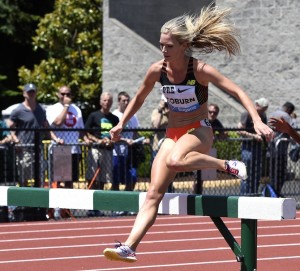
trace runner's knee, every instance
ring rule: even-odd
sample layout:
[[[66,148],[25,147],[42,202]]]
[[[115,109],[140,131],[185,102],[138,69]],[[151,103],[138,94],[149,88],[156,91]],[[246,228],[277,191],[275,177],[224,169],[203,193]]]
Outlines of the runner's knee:
[[[179,156],[174,155],[170,155],[166,160],[166,166],[170,169],[177,171],[178,171],[182,170],[184,165],[183,160],[178,157]]]

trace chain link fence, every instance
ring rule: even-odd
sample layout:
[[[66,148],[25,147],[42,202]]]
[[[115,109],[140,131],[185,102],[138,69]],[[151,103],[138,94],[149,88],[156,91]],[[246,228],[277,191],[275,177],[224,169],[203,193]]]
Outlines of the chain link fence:
[[[0,145],[0,185],[11,186],[44,187],[54,188],[61,187],[77,189],[93,189],[139,191],[147,191],[150,181],[150,174],[152,162],[159,146],[153,144],[153,136],[160,130],[146,129],[136,130],[140,137],[131,144],[121,141],[109,146],[98,144],[86,144],[81,139],[75,144],[57,144],[43,136],[49,132],[45,129],[32,131],[35,137],[32,144],[9,144]],[[211,169],[179,173],[168,188],[168,192],[214,195],[235,195],[260,196],[265,185],[270,184],[280,196],[296,198],[299,208],[300,200],[300,161],[291,156],[291,152],[297,145],[289,139],[283,138],[271,143],[261,142],[239,137],[237,129],[225,130],[229,136],[223,139],[216,139],[209,154],[221,159],[242,160],[247,164],[248,180],[241,180],[226,173]],[[100,211],[96,212],[69,210],[60,215],[55,215],[55,210],[51,210],[50,217],[60,217],[107,215]],[[71,136],[72,132],[65,130]],[[79,130],[84,134],[85,130]]]

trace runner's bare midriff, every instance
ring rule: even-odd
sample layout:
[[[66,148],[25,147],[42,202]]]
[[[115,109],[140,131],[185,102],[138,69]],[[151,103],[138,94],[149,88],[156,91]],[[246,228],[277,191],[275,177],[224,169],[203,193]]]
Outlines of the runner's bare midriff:
[[[169,115],[169,120],[168,127],[172,128],[179,127],[191,124],[196,122],[208,118],[208,116],[207,103],[204,104],[203,103],[199,109],[192,112],[174,112],[170,110]]]

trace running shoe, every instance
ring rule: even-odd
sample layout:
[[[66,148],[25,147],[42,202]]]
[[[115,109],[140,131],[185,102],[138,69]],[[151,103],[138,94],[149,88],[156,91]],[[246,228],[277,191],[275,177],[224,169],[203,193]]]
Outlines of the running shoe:
[[[247,179],[247,172],[246,167],[244,163],[236,160],[228,160],[230,161],[225,161],[225,166],[226,172],[238,177],[239,178],[243,180]]]
[[[136,255],[134,251],[128,246],[126,245],[122,245],[119,241],[119,243],[115,245],[115,248],[106,248],[103,252],[104,255],[107,259],[112,260],[118,261],[129,262],[131,263],[137,261]]]

